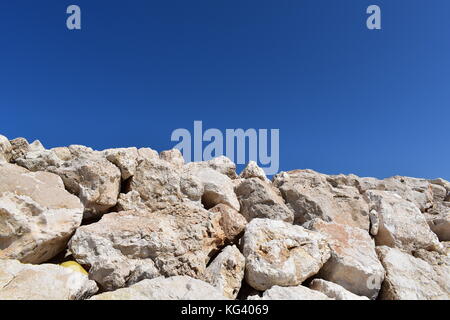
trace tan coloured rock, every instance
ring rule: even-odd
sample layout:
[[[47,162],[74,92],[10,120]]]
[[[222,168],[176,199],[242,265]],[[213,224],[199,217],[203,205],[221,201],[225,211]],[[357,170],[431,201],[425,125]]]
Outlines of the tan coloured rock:
[[[236,246],[227,246],[212,262],[207,268],[205,274],[205,281],[212,285],[227,298],[231,299],[235,299],[237,296],[241,287],[245,271],[245,259]]]
[[[22,264],[16,260],[0,260],[0,300],[79,300],[87,298],[96,293],[98,288],[95,282],[89,280],[87,276],[68,268],[50,264],[34,265]]]
[[[378,255],[386,271],[386,277],[382,285],[379,298],[383,300],[431,300],[450,299],[448,291],[442,287],[440,283],[441,279],[432,266],[423,260],[412,256],[395,248],[390,248],[386,246],[377,247]]]
[[[27,153],[22,157],[16,160],[16,163],[32,171],[45,171],[54,173],[60,176],[63,180],[66,189],[73,194],[78,196],[85,207],[84,218],[91,218],[100,216],[116,205],[121,183],[121,173],[119,169],[105,158],[102,152],[94,151],[89,148],[81,146],[71,146],[67,148],[58,148],[55,150],[33,151]]]
[[[321,278],[335,283],[360,296],[366,296],[372,299],[376,298],[380,289],[381,283],[384,277],[384,271],[383,267],[378,259],[375,249],[375,243],[367,232],[359,228],[333,223],[329,223],[316,219],[307,224],[308,228],[318,232],[327,237],[331,250],[331,257],[321,269],[319,274]],[[371,279],[379,279],[374,283]]]
[[[255,161],[250,161],[246,167],[241,173],[238,178],[247,179],[254,178],[258,178],[264,182],[268,182],[269,181],[267,178],[265,173],[263,169],[259,167]]]
[[[228,206],[223,204],[219,204],[209,210],[209,211],[219,217],[220,217],[220,224],[224,232],[226,239],[229,239],[229,243],[237,243],[244,233],[245,228],[247,224],[247,220],[239,212]]]
[[[11,160],[12,154],[11,156],[12,148],[11,144],[9,141],[5,136],[1,135],[0,136],[0,162],[8,162]]]
[[[257,290],[264,291],[276,285],[283,286],[295,286],[300,284],[305,280],[318,273],[321,268],[330,257],[330,250],[324,236],[316,232],[307,230],[302,227],[289,224],[285,222],[273,220],[256,218],[247,225],[243,241],[243,253],[246,258],[246,274],[245,278],[248,284]]]
[[[310,283],[309,288],[320,292],[332,299],[339,300],[370,300],[366,296],[362,296],[356,295],[335,283],[323,280],[324,279],[315,279]]]
[[[320,174],[311,170],[294,170],[296,171],[283,172],[275,176],[273,180],[273,184],[280,189],[282,195],[286,203],[293,211],[295,215],[295,224],[302,224],[315,218],[320,218],[325,221],[338,223],[369,230],[369,206],[360,193],[358,189],[354,186],[337,183],[336,177]]]
[[[226,298],[220,294],[220,292],[209,284],[205,282],[185,276],[176,276],[172,277],[166,278],[161,277],[150,280],[144,280],[127,288],[119,289],[115,291],[103,293],[92,297],[91,300],[226,300]]]
[[[207,264],[212,256],[226,243],[232,242],[231,235],[226,234],[221,223],[221,215],[209,212],[197,206],[187,203],[181,203],[158,211],[132,211],[106,214],[99,222],[78,228],[70,242],[69,248],[77,262],[90,267],[89,273],[91,278],[95,280],[106,290],[112,290],[132,284],[143,279],[153,278],[159,275],[167,276],[186,275],[201,279],[204,275]],[[228,226],[229,231],[237,228]]]
[[[236,188],[235,191],[241,206],[241,213],[249,222],[255,218],[264,218],[284,221],[292,224],[294,220],[294,213],[286,206],[282,197],[278,195],[272,185],[257,178],[244,179]]]
[[[414,203],[402,199],[398,194],[388,191],[371,190],[366,192],[371,204],[371,207],[377,211],[379,218],[379,227],[377,235],[375,237],[376,245],[380,246],[383,245],[399,248],[406,251],[411,251],[422,248],[429,250],[443,250],[436,235],[430,229],[424,216]]]
[[[63,250],[74,231],[81,224],[83,213],[83,207],[79,199],[66,191],[60,177],[49,172],[32,172],[12,164],[2,164],[0,168],[0,259],[16,259],[26,263],[41,263],[50,259]]]
[[[312,290],[306,287],[299,285],[300,286],[285,287],[275,286],[268,290],[264,292],[262,297],[256,296],[252,296],[247,299],[250,300],[333,300],[324,294],[318,291]]]
[[[103,151],[105,158],[115,165],[120,169],[121,173],[122,180],[126,180],[130,178],[135,174],[138,161],[138,152],[137,148],[132,147],[132,148],[108,149]]]

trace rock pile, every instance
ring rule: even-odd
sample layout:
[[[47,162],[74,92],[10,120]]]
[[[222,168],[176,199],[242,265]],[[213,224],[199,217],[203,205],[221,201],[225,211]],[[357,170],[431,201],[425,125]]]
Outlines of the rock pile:
[[[405,177],[394,177],[382,180],[346,175],[325,175],[309,170],[283,171],[269,180],[254,161],[238,176],[235,164],[223,156],[206,162],[185,164],[180,151],[172,150],[159,153],[149,148],[127,148],[96,151],[82,145],[47,149],[38,141],[31,143],[22,138],[10,140],[0,135],[0,299],[82,299],[103,300],[132,299],[241,299],[261,300],[280,299],[300,300],[450,299],[450,183],[442,179],[429,180]]]

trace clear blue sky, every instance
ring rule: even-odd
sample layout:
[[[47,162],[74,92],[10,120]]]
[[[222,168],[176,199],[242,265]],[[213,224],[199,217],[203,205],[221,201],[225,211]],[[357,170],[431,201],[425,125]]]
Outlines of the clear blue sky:
[[[30,140],[39,139],[48,147],[75,144],[87,145],[97,149],[127,146],[148,146],[161,151],[175,146],[169,137],[175,128],[192,128],[193,120],[202,120],[206,128],[280,128],[280,169],[311,168],[328,174],[353,173],[364,176],[386,177],[397,174],[430,178],[439,177],[450,179],[450,0],[349,0],[341,1],[309,0],[134,0],[126,1],[86,0],[0,1],[0,133],[11,138],[23,136]],[[82,7],[82,30],[74,33],[65,29],[66,9],[71,3]],[[382,31],[370,31],[365,27],[366,7],[377,3],[382,9]]]

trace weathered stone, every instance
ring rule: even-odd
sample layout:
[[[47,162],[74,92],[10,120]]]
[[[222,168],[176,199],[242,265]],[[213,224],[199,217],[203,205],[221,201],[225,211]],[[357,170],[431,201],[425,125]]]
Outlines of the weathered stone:
[[[285,287],[275,286],[268,290],[264,292],[262,297],[256,296],[252,296],[247,299],[250,300],[333,300],[324,294],[318,291],[312,290],[306,287],[299,285],[300,286]]]
[[[247,221],[239,212],[228,206],[223,204],[219,204],[209,210],[212,213],[217,214],[220,218],[220,224],[224,232],[226,240],[227,238],[230,243],[236,243],[241,237],[244,233]]]
[[[440,241],[450,241],[450,202],[444,201],[442,202],[437,202],[428,210],[424,214],[430,228],[438,237]]]
[[[35,265],[22,264],[16,260],[0,260],[0,300],[75,300],[84,299],[89,297],[97,292],[98,288],[95,282],[89,280],[87,276],[67,268],[51,264]]]
[[[388,191],[371,190],[366,192],[371,204],[371,207],[377,211],[379,218],[379,230],[375,237],[376,245],[380,246],[385,245],[391,247],[396,247],[407,251],[411,251],[421,248],[429,250],[443,250],[436,235],[430,229],[424,216],[414,203],[402,199],[398,194]]]
[[[316,232],[307,230],[300,226],[293,225],[280,221],[256,218],[252,220],[247,226],[244,236],[243,253],[246,258],[246,280],[249,285],[258,290],[262,291],[270,288],[275,285],[284,286],[295,286],[300,284],[308,278],[318,273],[320,269],[330,257],[330,250],[324,236]]]
[[[131,147],[133,148],[109,149],[103,151],[107,160],[108,160],[115,165],[120,169],[121,173],[122,180],[127,180],[135,174],[137,165],[138,157],[138,152],[137,148]]]
[[[83,207],[79,199],[66,191],[60,177],[49,172],[30,172],[26,169],[12,164],[2,164],[0,168],[0,258],[16,259],[26,263],[41,263],[50,259],[63,250],[70,236],[81,223],[83,212]]]
[[[235,299],[240,290],[245,270],[245,259],[236,246],[227,246],[212,262],[207,268],[205,274],[205,281],[211,284],[217,289],[226,297],[230,299]]]
[[[384,277],[384,270],[376,254],[374,241],[367,232],[359,228],[333,223],[329,223],[316,219],[307,224],[308,228],[318,232],[327,237],[331,250],[331,257],[321,269],[319,274],[321,278],[333,282],[358,295],[363,295],[372,299],[377,297],[380,287],[381,282]],[[381,279],[374,285],[372,279]]]
[[[302,224],[315,218],[320,218],[325,221],[338,223],[361,228],[365,230],[369,230],[369,209],[368,204],[355,186],[339,184],[335,177],[320,174],[311,170],[294,170],[296,171],[283,172],[275,176],[273,180],[274,185],[279,188],[286,203],[294,212],[296,224]]]
[[[356,295],[339,285],[332,282],[326,281],[322,279],[315,279],[310,283],[309,288],[320,292],[332,299],[339,300],[370,300],[366,296],[362,296]]]
[[[240,202],[242,215],[249,221],[255,218],[264,218],[284,221],[286,222],[293,223],[294,219],[294,214],[285,204],[283,198],[279,196],[270,184],[257,178],[251,178],[249,179],[245,179],[236,189],[236,193]]]
[[[170,150],[164,151],[160,153],[160,158],[170,163],[176,167],[180,167],[181,168],[184,164],[185,162],[183,157],[181,153],[178,149],[174,149]]]
[[[239,177],[243,179],[258,178],[266,183],[268,180],[265,173],[263,169],[259,167],[255,161],[250,161],[246,167],[241,173]]]
[[[419,249],[413,253],[416,258],[419,258],[425,261],[433,268],[437,275],[436,280],[441,288],[448,293],[450,299],[450,253],[448,248],[445,253],[441,254],[437,252],[424,250],[425,249]]]
[[[378,234],[379,226],[379,219],[378,212],[375,210],[371,210],[369,214],[370,222],[370,233],[372,236],[376,236]]]
[[[379,298],[385,300],[425,300],[450,299],[448,291],[441,287],[439,276],[433,268],[428,263],[421,259],[414,257],[395,248],[390,248],[386,246],[377,247],[378,255],[386,271],[386,276],[380,292]]]
[[[11,160],[12,154],[11,156],[12,148],[11,144],[9,141],[5,136],[1,135],[0,136],[0,162],[8,162]]]
[[[78,228],[69,244],[69,248],[77,262],[83,265],[90,266],[90,277],[95,280],[106,290],[112,290],[129,285],[143,279],[155,277],[159,275],[167,276],[186,275],[201,279],[204,274],[207,264],[212,256],[226,243],[231,242],[221,224],[221,215],[209,212],[197,206],[187,203],[182,203],[157,211],[132,211],[106,214],[99,222]]]
[[[90,218],[95,217],[107,212],[111,208],[116,205],[120,188],[121,176],[120,170],[105,158],[102,152],[94,151],[89,148],[81,146],[71,146],[67,148],[59,148],[56,152],[52,150],[34,151],[26,153],[23,157],[16,160],[18,164],[32,171],[46,171],[54,173],[58,175],[63,179],[66,189],[73,194],[77,195],[85,206],[84,218]]]
[[[173,277],[165,278],[161,277],[150,280],[144,280],[127,288],[119,289],[115,291],[103,293],[92,297],[91,300],[226,300],[226,298],[216,289],[209,284],[205,282],[185,276],[175,276]]]

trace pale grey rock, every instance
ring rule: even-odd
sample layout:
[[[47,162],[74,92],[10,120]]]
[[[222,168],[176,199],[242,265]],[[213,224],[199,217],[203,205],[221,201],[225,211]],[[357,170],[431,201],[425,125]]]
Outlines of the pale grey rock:
[[[372,236],[376,236],[378,234],[379,226],[379,219],[378,212],[375,210],[371,210],[369,214],[370,222],[370,233]]]
[[[183,157],[181,153],[178,149],[174,149],[170,150],[164,151],[160,153],[160,158],[170,163],[176,167],[177,167],[181,168],[184,164],[185,162]]]
[[[375,249],[375,243],[367,232],[359,228],[333,223],[328,223],[316,218],[308,224],[308,228],[318,232],[327,237],[331,250],[331,257],[325,264],[319,272],[319,276],[324,279],[335,283],[360,296],[366,296],[372,299],[376,298],[380,289],[381,283],[384,277],[384,271],[383,267],[378,259]],[[379,280],[374,283],[373,279]]]
[[[390,248],[386,246],[377,247],[377,252],[382,263],[386,271],[386,277],[382,285],[379,298],[383,300],[434,300],[449,299],[449,293],[440,283],[441,279],[432,266],[422,259],[416,258],[395,248]]]
[[[443,201],[441,202],[437,202],[428,210],[424,214],[430,228],[438,237],[440,241],[450,241],[450,202]]]
[[[81,224],[83,213],[83,207],[79,199],[66,191],[60,177],[49,172],[31,172],[24,168],[11,164],[0,164],[0,259],[16,259],[26,263],[41,263],[50,259],[63,250],[74,231]]]
[[[385,245],[391,247],[395,247],[410,252],[416,249],[424,248],[423,249],[440,251],[442,248],[436,235],[430,229],[424,216],[413,202],[407,201],[401,198],[398,194],[388,191],[369,190],[366,193],[370,201],[371,207],[378,212],[379,220],[379,230],[375,237],[376,245],[380,246]]]
[[[348,177],[331,176],[320,174],[311,170],[294,170],[296,171],[283,172],[273,177],[273,184],[278,187],[286,203],[293,211],[295,215],[295,224],[302,224],[315,218],[320,218],[325,221],[338,223],[369,230],[369,206],[359,191],[358,188],[352,185],[341,184],[339,181],[348,179]]]
[[[257,290],[264,291],[276,285],[283,286],[295,286],[300,284],[305,280],[318,273],[321,268],[330,257],[330,250],[325,237],[316,232],[307,230],[300,226],[292,225],[285,222],[273,220],[256,218],[247,225],[243,241],[243,253],[246,258],[246,273],[245,278],[248,284]]]
[[[339,300],[369,300],[369,297],[356,295],[339,285],[332,282],[321,279],[315,279],[310,283],[309,288],[320,292],[332,299]]]
[[[245,271],[245,259],[244,257],[236,246],[226,246],[221,252],[212,262],[207,268],[205,274],[205,281],[212,285],[227,298],[231,299],[235,299],[237,296],[241,287]]]
[[[12,146],[8,139],[5,136],[1,135],[0,136],[0,162],[8,162],[10,161],[12,156],[11,154],[12,150]]]
[[[231,179],[235,179],[237,178],[236,169],[236,165],[228,158],[224,156],[221,156],[214,158],[205,162],[205,165],[227,176]]]
[[[36,265],[22,264],[16,260],[0,260],[0,300],[79,300],[88,298],[97,292],[98,288],[94,281],[90,281],[86,275],[60,266],[50,264]]]
[[[254,178],[258,178],[265,182],[269,181],[267,178],[265,173],[263,169],[259,167],[255,161],[250,161],[246,167],[241,173],[238,178],[247,179]]]
[[[84,218],[91,218],[100,216],[116,205],[120,189],[121,177],[121,173],[119,169],[105,158],[102,152],[96,151],[86,147],[73,145],[67,148],[60,148],[53,150],[30,151],[20,158],[16,160],[16,163],[32,171],[45,171],[54,173],[60,176],[64,182],[65,188],[73,194],[78,196],[85,207]]]
[[[286,205],[282,197],[276,193],[272,185],[257,178],[249,178],[242,181],[235,191],[240,203],[242,215],[249,221],[255,218],[264,218],[284,221],[292,224],[294,220],[294,214]]]
[[[132,148],[109,149],[103,151],[105,158],[115,165],[120,169],[121,173],[122,180],[126,180],[134,176],[138,162],[138,152],[137,148],[131,147]]]
[[[250,300],[333,300],[324,294],[318,291],[312,290],[306,287],[299,285],[300,286],[283,287],[279,286],[275,286],[268,290],[263,293],[262,297],[256,296],[252,296],[247,299]]]
[[[173,277],[165,278],[161,277],[150,280],[144,280],[127,288],[119,289],[115,291],[103,293],[92,297],[91,300],[226,300],[226,298],[216,289],[209,284],[205,282],[185,276],[175,276]]]
[[[216,253],[227,243],[231,242],[232,235],[228,234],[221,224],[223,220],[220,214],[209,212],[193,204],[181,203],[156,211],[143,210],[139,211],[129,211],[105,214],[99,222],[78,228],[69,245],[70,251],[77,262],[90,267],[89,273],[91,278],[98,282],[104,290],[112,290],[132,284],[129,279],[153,278],[159,275],[167,276],[186,275],[201,279],[203,278],[207,264],[212,256]],[[238,229],[233,227],[229,225],[229,229]]]

